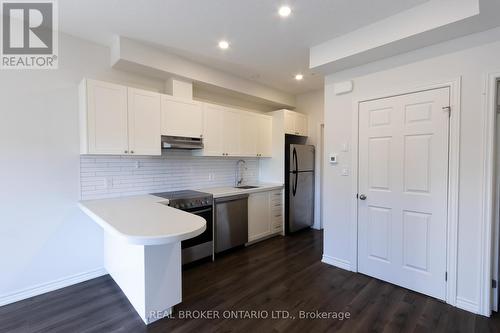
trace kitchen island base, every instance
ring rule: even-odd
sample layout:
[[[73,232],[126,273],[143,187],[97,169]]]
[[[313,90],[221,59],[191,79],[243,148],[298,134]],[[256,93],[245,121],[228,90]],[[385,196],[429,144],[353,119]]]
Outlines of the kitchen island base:
[[[180,242],[157,245],[139,245],[131,244],[122,238],[104,233],[104,262],[105,268],[121,289],[143,321],[148,324],[167,316],[171,315],[174,305],[179,304],[182,299],[181,293],[182,287],[181,264],[181,246]]]

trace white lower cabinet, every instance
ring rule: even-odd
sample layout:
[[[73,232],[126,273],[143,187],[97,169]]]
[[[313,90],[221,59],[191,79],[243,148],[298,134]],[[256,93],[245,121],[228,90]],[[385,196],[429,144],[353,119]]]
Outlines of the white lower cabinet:
[[[250,194],[248,201],[248,241],[253,242],[267,237],[274,234],[281,233],[283,230],[283,210],[282,189],[277,190],[260,192]]]

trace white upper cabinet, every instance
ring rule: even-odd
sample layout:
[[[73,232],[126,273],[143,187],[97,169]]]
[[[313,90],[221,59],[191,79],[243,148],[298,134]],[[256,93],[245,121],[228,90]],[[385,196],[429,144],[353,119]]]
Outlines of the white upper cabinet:
[[[161,135],[160,131],[161,99],[160,94],[154,92],[132,88],[128,88],[128,109],[129,153],[137,155],[161,155]]]
[[[128,152],[128,119],[127,96],[127,87],[110,83],[91,80],[83,80],[80,86],[80,120],[81,154],[123,154]]]
[[[258,143],[259,127],[259,118],[257,114],[254,114],[245,112],[240,114],[240,156],[258,156],[257,147]]]
[[[257,115],[257,156],[262,157],[272,157],[272,117],[265,115]]]
[[[131,154],[140,155],[161,155],[160,112],[160,94],[152,92],[94,80],[83,80],[80,86],[80,120],[81,154],[88,154],[125,155]]]
[[[223,106],[208,104],[204,104],[203,127],[203,134],[204,148],[202,154],[206,156],[265,157],[270,157],[272,154],[272,117],[256,113],[242,111]]]
[[[290,134],[295,134],[296,130],[295,129],[295,114],[293,111],[285,110],[284,113],[284,121],[285,133]]]
[[[300,133],[298,135],[304,136],[308,136],[308,118],[305,114],[296,113],[295,118],[295,129],[296,133]]]
[[[204,143],[203,155],[210,156],[224,156],[225,154],[224,150],[223,135],[223,124],[224,110],[214,105],[209,104],[205,104],[203,112],[203,145]]]
[[[286,134],[290,134],[304,136],[308,136],[308,120],[306,115],[296,112],[288,110],[284,110],[284,129]]]
[[[161,135],[203,138],[204,149],[196,153],[208,156],[272,157],[272,117],[257,113],[243,111],[233,108],[183,99],[150,91],[94,80],[83,80],[80,86],[80,120],[81,154],[133,155],[161,155]]]
[[[178,136],[197,138],[203,137],[203,107],[202,103],[196,101],[179,99],[168,95],[162,95],[161,102],[161,135]]]
[[[240,123],[241,114],[235,111],[228,109],[223,111],[223,141],[224,151],[226,154],[226,156],[240,156],[241,140],[240,130],[241,128],[241,121]]]

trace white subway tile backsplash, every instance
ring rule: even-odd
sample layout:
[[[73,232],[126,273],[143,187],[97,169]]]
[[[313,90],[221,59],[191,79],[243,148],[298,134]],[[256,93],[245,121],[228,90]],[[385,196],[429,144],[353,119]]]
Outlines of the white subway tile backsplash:
[[[132,156],[108,156],[86,155],[80,157],[80,173],[81,195],[82,200],[95,199],[143,194],[165,191],[234,185],[236,165],[239,158],[202,157],[192,156],[190,152],[172,152],[156,157]],[[246,183],[254,183],[258,182],[259,159],[255,158],[245,158],[246,164],[246,170],[244,170],[244,178]]]

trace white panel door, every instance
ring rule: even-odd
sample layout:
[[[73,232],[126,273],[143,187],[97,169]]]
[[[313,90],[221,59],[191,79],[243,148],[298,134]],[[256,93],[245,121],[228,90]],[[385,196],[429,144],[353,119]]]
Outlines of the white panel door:
[[[203,113],[202,104],[196,101],[190,101],[178,99],[171,96],[163,95],[161,99],[161,115],[162,135],[175,136],[180,136],[198,138],[202,136],[203,132]]]
[[[359,194],[367,196],[365,200],[358,200],[358,270],[362,273],[441,299],[445,298],[447,206],[449,114],[443,107],[449,106],[449,88],[444,88],[361,103],[359,111]]]
[[[224,109],[209,104],[205,104],[203,115],[204,122],[203,125],[203,140],[204,144],[203,155],[208,156],[223,156],[224,152],[223,137],[223,119]]]
[[[160,94],[154,92],[138,89],[128,88],[128,111],[129,145],[129,154],[142,155],[161,155],[161,102]]]
[[[86,84],[87,94],[88,150],[88,154],[126,154],[128,151],[127,87],[110,83],[92,80],[87,80]]]

